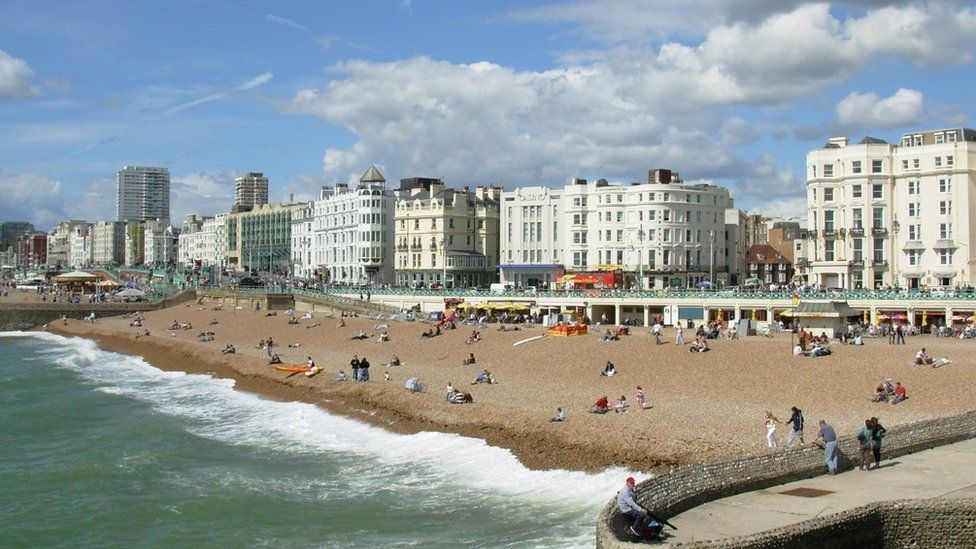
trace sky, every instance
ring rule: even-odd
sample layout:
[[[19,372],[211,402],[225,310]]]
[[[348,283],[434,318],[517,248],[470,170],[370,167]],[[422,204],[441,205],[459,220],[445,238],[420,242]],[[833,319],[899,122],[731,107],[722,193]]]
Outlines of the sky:
[[[227,0],[61,1],[0,0],[0,197],[0,220],[28,220],[44,230],[65,219],[115,219],[116,172],[124,165],[168,166],[172,175],[172,219],[177,223],[188,213],[210,215],[230,209],[234,176],[257,170],[269,176],[272,201],[313,199],[322,185],[354,181],[374,163],[391,183],[408,176],[442,177],[450,187],[482,185],[561,187],[574,177],[622,182],[644,181],[649,168],[671,168],[687,181],[702,180],[729,187],[738,207],[771,215],[804,215],[804,155],[834,136],[877,137],[896,143],[903,132],[972,125],[976,43],[976,2],[855,0],[825,3],[796,0],[560,0],[536,1],[413,0],[240,2]]]

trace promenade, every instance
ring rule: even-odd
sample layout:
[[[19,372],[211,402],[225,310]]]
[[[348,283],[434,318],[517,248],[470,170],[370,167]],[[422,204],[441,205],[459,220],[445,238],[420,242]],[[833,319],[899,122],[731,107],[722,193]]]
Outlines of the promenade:
[[[881,469],[869,471],[848,470],[833,476],[826,475],[709,502],[669,519],[679,530],[670,530],[669,544],[681,544],[749,535],[856,508],[878,501],[943,497],[954,498],[976,498],[976,438],[965,441],[883,461]]]

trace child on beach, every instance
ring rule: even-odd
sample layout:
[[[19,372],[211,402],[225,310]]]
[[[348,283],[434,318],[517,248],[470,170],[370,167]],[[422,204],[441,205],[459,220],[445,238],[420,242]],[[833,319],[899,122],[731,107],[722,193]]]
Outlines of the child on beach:
[[[642,410],[645,410],[649,408],[646,402],[646,397],[644,392],[641,386],[637,386],[637,391],[635,397],[636,401]]]
[[[766,435],[767,445],[770,448],[776,448],[778,444],[775,434],[776,426],[779,421],[772,413],[771,411],[766,411],[765,416]]]
[[[629,406],[626,400],[625,395],[621,395],[619,400],[615,403],[614,407],[615,413],[626,412]]]
[[[561,407],[557,407],[556,415],[550,418],[550,422],[561,422],[565,421],[566,416],[564,412]]]
[[[347,380],[347,376],[344,370],[340,370],[337,377],[337,381],[345,381]]]

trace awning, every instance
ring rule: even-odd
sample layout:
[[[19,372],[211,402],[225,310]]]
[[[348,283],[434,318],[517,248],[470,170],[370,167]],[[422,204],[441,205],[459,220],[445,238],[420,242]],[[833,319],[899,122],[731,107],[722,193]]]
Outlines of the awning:
[[[93,282],[99,280],[98,276],[90,273],[79,271],[74,271],[53,277],[54,282]]]
[[[826,301],[822,302],[806,301],[801,301],[798,306],[792,310],[792,316],[796,318],[846,318],[859,315],[859,313],[851,308],[846,301]]]

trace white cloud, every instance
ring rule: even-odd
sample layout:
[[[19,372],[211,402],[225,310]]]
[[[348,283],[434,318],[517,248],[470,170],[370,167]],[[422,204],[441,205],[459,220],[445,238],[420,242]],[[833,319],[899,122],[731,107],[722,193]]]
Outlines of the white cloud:
[[[164,117],[196,106],[214,101],[226,97],[228,93],[215,93],[187,102],[178,105],[167,110],[163,113]],[[235,87],[234,89],[240,91],[250,90],[267,82],[273,78],[272,72],[265,72]]]
[[[15,98],[26,98],[35,97],[41,93],[39,87],[29,82],[33,75],[33,72],[25,61],[11,56],[4,51],[0,49],[0,100]]]
[[[65,218],[65,199],[61,183],[42,175],[26,172],[16,172],[6,171],[0,168],[0,195],[4,196],[4,200],[0,201],[0,220],[16,220],[32,222],[38,230],[46,230]]]
[[[266,20],[275,24],[292,28],[300,30],[306,30],[306,27],[292,20],[279,16],[271,14],[267,14],[265,17]]]
[[[271,80],[273,77],[273,73],[269,72],[264,72],[256,77],[236,87],[237,90],[247,90],[252,89]]]
[[[924,102],[923,95],[919,91],[901,88],[891,96],[883,99],[873,92],[863,93],[853,92],[839,102],[836,107],[837,120],[841,124],[847,126],[864,126],[874,128],[894,128],[918,124],[923,118]]]
[[[200,172],[171,177],[171,214],[172,222],[178,225],[187,213],[193,213],[201,215],[212,215],[216,213],[228,211],[234,201],[234,178],[241,174],[231,172]]]

